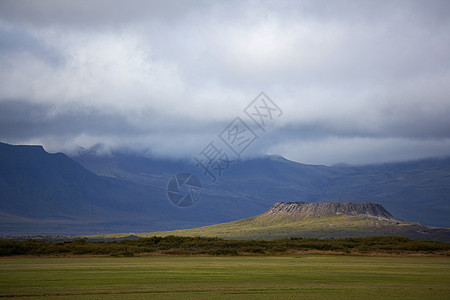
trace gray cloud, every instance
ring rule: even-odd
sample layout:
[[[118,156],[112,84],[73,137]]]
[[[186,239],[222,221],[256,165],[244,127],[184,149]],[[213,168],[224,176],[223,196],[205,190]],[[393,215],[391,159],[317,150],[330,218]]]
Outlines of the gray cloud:
[[[9,56],[13,56],[19,53],[26,53],[35,56],[39,59],[51,64],[57,65],[63,63],[63,56],[58,51],[58,50],[33,36],[26,31],[18,28],[14,28],[7,30],[0,28],[0,53],[3,57],[3,59],[7,59]]]
[[[152,1],[138,0],[118,1],[98,0],[92,1],[86,0],[62,2],[57,0],[46,0],[38,2],[26,2],[6,0],[0,3],[1,16],[8,21],[24,24],[31,24],[35,26],[63,26],[83,28],[88,28],[92,26],[115,26],[125,24],[130,22],[154,20],[171,22],[175,22],[182,16],[196,10],[202,10],[209,1],[184,1],[180,0]]]
[[[0,9],[0,139],[7,142],[22,143],[42,143],[50,151],[70,151],[79,146],[88,147],[101,143],[108,149],[128,147],[158,155],[193,156],[237,116],[244,116],[242,111],[262,89],[284,109],[283,117],[274,121],[272,133],[264,134],[248,149],[246,156],[277,153],[302,162],[331,164],[339,162],[360,163],[418,158],[450,154],[450,54],[449,1],[188,1],[41,1],[37,2],[1,1]]]

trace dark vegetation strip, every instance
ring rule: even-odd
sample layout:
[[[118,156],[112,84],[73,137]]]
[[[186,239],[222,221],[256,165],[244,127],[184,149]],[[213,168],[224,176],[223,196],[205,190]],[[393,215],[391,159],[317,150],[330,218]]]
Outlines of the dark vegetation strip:
[[[22,241],[0,240],[0,256],[32,255],[37,256],[62,255],[94,255],[131,256],[149,253],[172,255],[245,255],[249,254],[272,255],[313,250],[346,253],[371,253],[404,254],[416,253],[450,255],[450,243],[434,241],[417,241],[402,237],[389,237],[391,236],[361,238],[323,239],[308,239],[296,238],[273,240],[226,240],[218,238],[186,237],[173,236],[161,237],[156,236],[149,238],[127,239],[118,241],[96,241],[83,239],[60,241],[30,240]]]

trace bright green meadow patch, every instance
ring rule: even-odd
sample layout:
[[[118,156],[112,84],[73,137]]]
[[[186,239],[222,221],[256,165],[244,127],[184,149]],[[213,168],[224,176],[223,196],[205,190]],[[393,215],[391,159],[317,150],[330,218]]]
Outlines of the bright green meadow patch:
[[[0,259],[0,298],[16,297],[27,299],[153,299],[282,299],[386,299],[390,298],[413,299],[450,299],[450,257],[384,257],[329,255],[299,255],[295,256],[180,257],[168,256],[138,257],[121,257],[37,258],[17,257]]]

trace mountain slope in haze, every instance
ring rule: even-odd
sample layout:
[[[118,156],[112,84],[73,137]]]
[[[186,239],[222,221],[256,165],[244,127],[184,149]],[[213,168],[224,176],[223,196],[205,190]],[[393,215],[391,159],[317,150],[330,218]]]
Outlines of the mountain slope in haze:
[[[337,202],[375,202],[380,203],[401,220],[416,221],[431,226],[450,227],[450,158],[426,159],[416,161],[360,166],[331,166],[309,165],[293,162],[278,156],[270,156],[240,161],[234,161],[215,183],[202,174],[202,170],[195,166],[195,162],[165,160],[145,157],[133,154],[115,153],[109,156],[99,156],[94,153],[85,152],[72,157],[86,168],[99,175],[129,180],[137,183],[164,188],[169,177],[177,173],[186,171],[195,175],[202,181],[203,189],[202,197],[198,204],[203,207],[207,213],[221,210],[225,220],[230,221],[248,217],[263,213],[276,201]]]
[[[122,161],[123,165],[113,176],[102,176],[95,174],[62,153],[49,154],[40,146],[16,146],[0,143],[0,235],[55,235],[130,232],[143,232],[198,227],[247,217],[266,205],[257,201],[247,201],[242,197],[233,192],[231,197],[226,193],[215,194],[211,184],[205,183],[206,192],[198,204],[190,208],[178,208],[168,201],[166,191],[168,181],[179,169],[186,170],[193,166],[182,162],[150,159],[139,157],[132,159],[128,156]],[[112,170],[113,165],[104,157],[99,160],[94,156],[93,163],[100,162],[99,168],[106,164],[105,170]]]
[[[152,228],[172,229],[176,226],[194,226],[209,224],[205,222],[191,222],[185,218],[186,214],[170,215],[177,212],[168,202],[163,188],[145,186],[130,181],[98,176],[89,171],[62,153],[52,154],[47,153],[41,146],[16,146],[0,143],[0,234],[73,234],[103,232],[121,232],[125,230],[148,230]]]
[[[117,197],[120,189],[136,197],[137,190],[121,186],[119,182],[112,180],[105,180],[88,171],[62,153],[49,154],[40,146],[15,146],[0,144],[0,201],[0,208],[2,213],[19,214],[24,217],[53,217],[58,219],[83,217],[84,218],[94,217],[106,207],[121,209],[127,206],[133,206],[132,197],[126,201]]]
[[[400,236],[418,240],[434,240],[450,242],[450,229],[444,228],[435,228],[424,226],[418,223],[400,221],[393,217],[382,205],[375,203],[332,203],[280,202],[275,204],[263,214],[242,220],[199,228],[142,234],[138,236],[165,236],[169,235],[186,236],[216,237],[230,239],[275,239],[296,237],[307,238],[344,238],[378,236]]]

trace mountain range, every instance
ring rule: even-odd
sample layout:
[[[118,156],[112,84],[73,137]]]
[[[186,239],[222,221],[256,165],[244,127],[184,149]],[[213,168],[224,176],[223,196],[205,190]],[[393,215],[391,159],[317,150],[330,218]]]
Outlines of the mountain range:
[[[267,156],[253,159],[232,161],[220,177],[214,182],[192,161],[154,158],[127,152],[118,152],[107,155],[99,155],[93,150],[81,151],[70,157],[62,153],[49,154],[40,146],[17,146],[0,143],[0,235],[33,234],[101,234],[123,232],[147,232],[191,228],[244,219],[263,213],[276,202],[375,202],[380,203],[400,220],[415,221],[431,226],[450,227],[450,158],[428,159],[406,162],[359,166],[336,165],[332,166],[307,165],[287,160],[279,156]],[[182,172],[193,174],[202,182],[202,194],[197,204],[187,208],[179,208],[168,200],[166,191],[169,180],[175,175]]]
[[[99,156],[91,152],[85,152],[71,157],[86,168],[99,175],[130,180],[136,183],[147,184],[152,183],[162,188],[166,188],[168,180],[178,172],[188,172],[196,175],[202,182],[204,190],[198,206],[205,207],[208,212],[219,210],[228,215],[226,219],[235,220],[262,213],[277,201],[336,202],[375,202],[380,203],[401,220],[418,222],[431,226],[450,227],[450,157],[424,159],[414,161],[357,166],[341,165],[333,166],[309,165],[290,161],[280,156],[269,156],[233,162],[227,171],[213,183],[207,175],[203,175],[201,169],[195,166],[195,161],[175,161],[148,158],[131,154],[117,153],[110,156]]]

